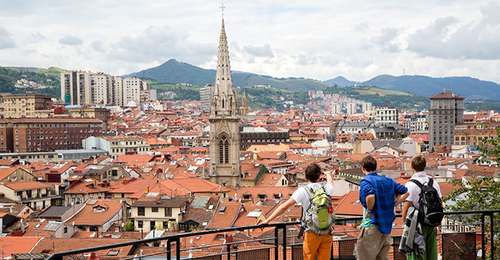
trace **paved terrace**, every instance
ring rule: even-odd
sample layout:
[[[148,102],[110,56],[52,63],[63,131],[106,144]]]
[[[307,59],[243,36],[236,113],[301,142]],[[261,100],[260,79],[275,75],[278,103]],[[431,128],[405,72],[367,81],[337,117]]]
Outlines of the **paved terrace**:
[[[290,223],[275,223],[264,226],[250,226],[174,234],[160,237],[82,249],[59,253],[49,256],[49,259],[180,259],[217,260],[220,259],[257,260],[255,259],[296,260],[302,259],[302,241],[297,237],[298,229],[298,222]],[[439,230],[438,239],[438,246],[442,259],[495,259],[495,244],[491,237],[498,237],[493,220],[500,210],[448,212]],[[362,219],[357,217],[338,219],[332,249],[332,259],[355,259],[353,253],[357,233],[354,226]],[[394,242],[390,252],[390,259],[407,259],[397,250],[402,231],[400,227],[395,227],[392,234]],[[19,255],[18,259],[39,259],[40,255],[25,255]]]

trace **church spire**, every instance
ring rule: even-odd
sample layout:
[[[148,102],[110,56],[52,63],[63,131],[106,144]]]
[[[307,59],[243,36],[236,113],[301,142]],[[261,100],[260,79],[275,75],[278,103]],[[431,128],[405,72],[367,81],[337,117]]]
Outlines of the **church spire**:
[[[236,97],[232,84],[231,69],[230,64],[229,51],[225,27],[224,18],[222,18],[222,23],[219,38],[218,57],[215,84],[213,94],[213,101],[211,111],[212,116],[237,116]]]

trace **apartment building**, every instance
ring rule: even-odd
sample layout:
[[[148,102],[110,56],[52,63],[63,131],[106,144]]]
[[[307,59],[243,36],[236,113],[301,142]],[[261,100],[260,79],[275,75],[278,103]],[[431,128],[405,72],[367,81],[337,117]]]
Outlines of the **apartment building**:
[[[65,104],[72,105],[91,104],[90,93],[90,73],[82,71],[71,71],[69,72],[62,72],[60,76],[61,92],[61,98]]]
[[[210,106],[212,94],[212,90],[213,86],[209,84],[199,90],[201,106],[201,110],[204,112],[210,112]]]
[[[464,98],[451,92],[442,92],[431,97],[431,105],[429,113],[429,121],[430,143],[431,150],[437,146],[443,146],[449,149],[454,142],[454,134],[455,126],[459,124],[463,124],[464,118]]]
[[[4,194],[5,198],[21,203],[35,210],[41,210],[52,205],[52,201],[59,200],[60,198],[58,189],[56,185],[49,183],[45,183],[34,181],[18,181],[16,182],[12,182],[4,183],[0,185],[0,193]]]
[[[127,154],[147,153],[151,150],[150,146],[143,137],[137,136],[103,136],[99,137],[91,136],[82,140],[84,149],[98,149],[103,150],[108,152],[108,154],[114,158],[118,158],[118,155]]]
[[[395,125],[399,124],[399,112],[397,108],[387,107],[377,107],[375,110],[374,118],[375,122],[375,124],[383,126],[391,125]]]
[[[61,98],[65,104],[72,105],[97,105],[95,104],[108,105],[125,106],[132,101],[138,106],[141,101],[141,94],[147,93],[149,98],[149,92],[147,82],[135,77],[123,78],[109,75],[101,72],[97,73],[80,71],[61,72]]]
[[[52,101],[50,97],[44,95],[34,94],[25,95],[21,94],[5,94],[0,96],[0,110],[4,118],[20,118],[43,117],[48,117],[53,114],[52,107]]]
[[[140,95],[141,91],[143,88],[143,82],[142,80],[138,78],[133,77],[131,78],[127,78],[123,79],[123,102],[124,106],[131,104],[131,102],[135,103],[136,105],[140,104]]]
[[[141,198],[134,202],[131,206],[131,220],[134,224],[134,230],[139,231],[148,232],[152,230],[163,230],[176,231],[178,228],[178,224],[182,219],[181,212],[185,211],[188,202],[187,198],[179,197],[172,198],[167,195],[161,194],[157,192],[149,192]]]
[[[495,126],[480,127],[480,125],[470,124],[464,124],[460,125],[457,125],[454,130],[454,145],[470,145],[478,147],[482,144],[487,140],[495,138],[498,134]]]
[[[100,135],[104,128],[103,121],[97,119],[75,118],[23,118],[21,119],[4,119],[0,120],[0,152],[18,153],[31,152],[46,152],[58,150],[77,149],[82,148],[82,140],[90,136]]]
[[[67,108],[67,112],[71,118],[89,118],[101,120],[103,123],[107,123],[110,117],[110,110],[106,108],[100,107],[79,106],[75,107],[69,107]]]

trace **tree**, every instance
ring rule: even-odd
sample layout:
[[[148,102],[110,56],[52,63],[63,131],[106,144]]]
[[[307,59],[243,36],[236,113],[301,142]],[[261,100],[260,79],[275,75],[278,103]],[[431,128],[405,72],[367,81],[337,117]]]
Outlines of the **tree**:
[[[495,209],[500,209],[500,182],[495,180],[495,176],[472,176],[464,180],[456,180],[450,181],[459,189],[455,189],[446,199],[446,203],[451,205],[447,208],[451,211],[480,210]],[[487,140],[479,147],[483,157],[488,158],[497,162],[497,165],[500,165],[500,129],[497,129],[497,137]],[[458,216],[457,219],[463,223],[480,223],[480,216],[477,215],[473,216]],[[500,240],[497,238],[500,237],[500,231],[494,231],[495,243],[495,255],[500,257]],[[494,226],[498,227],[500,224],[500,214],[496,214],[494,218]],[[489,224],[487,224],[486,229],[489,230]],[[487,232],[488,240],[489,238],[489,232]]]
[[[124,226],[124,230],[127,231],[134,231],[134,223],[131,221],[127,222]]]
[[[499,165],[500,165],[500,128],[497,128],[497,135],[493,138],[485,140],[485,141],[481,146],[480,144],[480,149],[483,155],[484,156],[494,161]]]

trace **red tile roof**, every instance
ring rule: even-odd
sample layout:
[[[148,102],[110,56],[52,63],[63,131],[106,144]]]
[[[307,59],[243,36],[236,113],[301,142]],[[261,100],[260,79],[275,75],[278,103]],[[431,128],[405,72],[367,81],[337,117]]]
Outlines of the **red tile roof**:
[[[96,226],[100,226],[108,222],[112,218],[118,214],[119,214],[122,209],[122,205],[119,200],[103,199],[96,200],[91,200],[87,201],[85,206],[76,214],[64,222],[70,223],[74,223],[74,225]]]
[[[14,182],[3,184],[5,186],[15,191],[20,191],[31,190],[48,188],[52,188],[56,187],[53,184],[34,181],[25,181],[21,182]]]
[[[0,237],[0,246],[2,253],[3,259],[14,254],[25,253],[30,253],[37,245],[43,238],[36,236],[24,236],[20,237],[10,236],[5,237]]]

